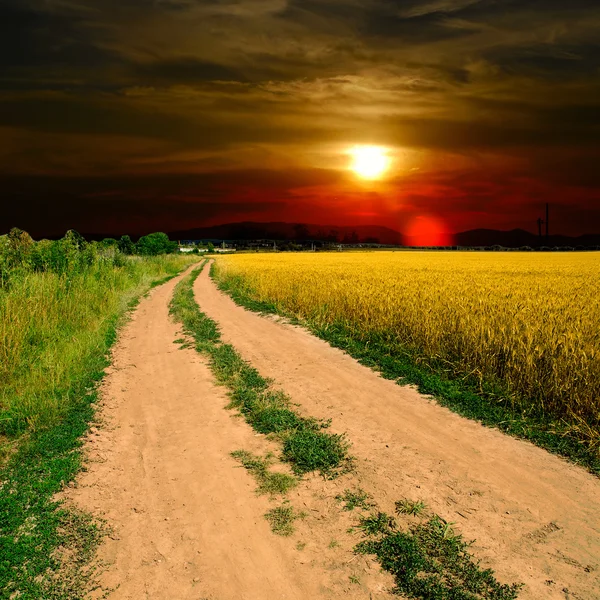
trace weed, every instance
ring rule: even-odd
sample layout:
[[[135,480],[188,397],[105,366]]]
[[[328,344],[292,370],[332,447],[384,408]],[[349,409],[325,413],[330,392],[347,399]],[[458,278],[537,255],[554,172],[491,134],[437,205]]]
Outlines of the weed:
[[[331,549],[335,548],[339,546],[339,542],[336,540],[331,540],[328,545],[328,548]]]
[[[269,494],[271,495],[284,494],[297,485],[297,479],[291,475],[285,473],[271,472],[267,469],[270,465],[269,461],[269,457],[261,458],[243,450],[231,452],[231,456],[240,462],[242,466],[252,473],[258,484],[257,492],[260,494]]]
[[[398,514],[404,514],[416,516],[421,514],[426,508],[426,504],[421,501],[412,501],[407,499],[403,499],[395,502],[396,512]]]
[[[437,600],[515,600],[522,585],[517,584],[509,585],[499,583],[490,569],[483,569],[468,551],[469,544],[465,543],[461,536],[453,531],[452,526],[436,515],[426,521],[413,524],[408,532],[400,532],[395,525],[382,517],[372,519],[367,527],[363,526],[363,530],[374,538],[358,544],[355,550],[360,553],[375,555],[384,569],[394,574],[396,585],[395,592],[411,598]]]
[[[284,504],[270,510],[265,514],[265,518],[269,521],[272,530],[276,535],[289,536],[294,532],[294,521],[299,518],[303,518],[304,514],[296,512],[292,506],[287,504]]]
[[[343,494],[336,496],[336,500],[344,503],[344,510],[349,511],[359,508],[367,510],[372,506],[371,502],[369,500],[369,494],[359,488],[356,492],[346,489]]]
[[[360,584],[360,580],[359,576],[352,574],[354,575],[350,575],[349,578],[350,583],[358,585]]]
[[[359,528],[363,531],[365,535],[372,535],[385,534],[396,528],[394,518],[382,512],[378,512],[365,517],[361,517],[359,520]]]
[[[305,549],[306,545],[306,543],[304,542],[298,541],[296,545],[296,549],[299,551],[301,551]]]
[[[283,458],[290,462],[295,473],[301,474],[317,470],[326,475],[330,474],[335,468],[339,467],[347,456],[348,444],[343,435],[326,433],[312,429],[293,430],[286,438],[283,447]]]

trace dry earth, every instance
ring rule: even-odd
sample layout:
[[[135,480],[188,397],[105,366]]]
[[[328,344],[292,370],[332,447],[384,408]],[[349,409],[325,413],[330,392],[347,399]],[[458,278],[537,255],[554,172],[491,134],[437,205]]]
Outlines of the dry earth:
[[[502,582],[525,582],[520,598],[592,600],[600,597],[600,480],[540,449],[461,418],[408,388],[391,383],[302,329],[273,318],[262,317],[242,309],[216,289],[205,268],[194,288],[200,308],[219,323],[224,341],[229,342],[265,376],[270,377],[298,403],[300,413],[333,420],[332,431],[348,433],[357,470],[333,481],[308,476],[289,497],[293,505],[307,513],[290,539],[274,536],[262,514],[281,502],[254,494],[255,482],[228,454],[235,449],[263,452],[276,448],[225,407],[228,402],[224,389],[216,385],[204,360],[193,349],[181,349],[173,341],[181,335],[168,315],[168,305],[178,278],[154,290],[140,305],[122,332],[103,386],[101,416],[104,424],[89,435],[89,464],[70,496],[79,506],[105,518],[114,531],[100,551],[108,566],[100,583],[114,589],[109,598],[248,600],[335,598],[389,600],[392,581],[372,560],[351,553],[361,535],[347,532],[356,517],[342,510],[334,497],[345,488],[360,486],[372,494],[382,509],[392,513],[395,499],[421,499],[475,542],[473,552],[495,571]]]

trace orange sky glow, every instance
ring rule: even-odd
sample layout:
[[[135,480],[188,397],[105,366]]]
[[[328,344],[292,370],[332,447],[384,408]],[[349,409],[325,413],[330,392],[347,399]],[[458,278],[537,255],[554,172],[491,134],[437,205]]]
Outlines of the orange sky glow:
[[[70,227],[85,232],[142,234],[156,229],[175,230],[239,221],[281,221],[336,225],[382,224],[416,239],[451,241],[453,233],[478,228],[533,230],[546,202],[552,203],[555,232],[573,235],[600,231],[600,46],[597,41],[600,7],[596,1],[486,0],[321,0],[163,0],[85,0],[75,3],[52,0],[6,0],[0,8],[0,190],[3,206],[0,229],[18,226],[40,235],[58,234]],[[357,164],[356,148],[380,148],[386,165]]]

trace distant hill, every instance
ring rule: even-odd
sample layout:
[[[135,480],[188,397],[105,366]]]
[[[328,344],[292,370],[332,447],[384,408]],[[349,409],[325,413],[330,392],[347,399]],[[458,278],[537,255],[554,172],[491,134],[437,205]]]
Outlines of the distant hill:
[[[389,228],[381,226],[344,226],[322,225],[299,223],[273,222],[262,223],[254,222],[240,222],[173,232],[168,233],[171,239],[220,240],[243,240],[270,239],[290,241],[294,240],[303,241],[309,240],[354,243],[365,243],[369,242],[390,245],[400,245],[404,242],[402,234]]]
[[[288,241],[305,241],[309,240],[348,243],[377,243],[387,245],[410,245],[411,240],[399,232],[384,226],[340,226],[299,223],[275,222],[261,222],[249,222],[230,223],[214,226],[169,232],[170,239],[179,240],[253,240],[262,239]],[[454,245],[469,247],[481,247],[497,245],[510,248],[548,246],[552,247],[561,246],[600,246],[600,234],[589,234],[577,237],[558,235],[540,238],[536,235],[521,229],[506,231],[487,229],[476,229],[454,234]]]

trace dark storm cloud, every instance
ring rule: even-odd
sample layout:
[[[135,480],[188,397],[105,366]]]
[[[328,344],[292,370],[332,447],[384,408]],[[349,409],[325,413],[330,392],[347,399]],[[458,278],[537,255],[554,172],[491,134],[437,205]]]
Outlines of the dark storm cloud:
[[[542,44],[492,49],[481,54],[485,59],[498,66],[504,71],[510,74],[517,74],[550,79],[559,82],[568,79],[580,78],[584,76],[594,77],[600,74],[600,44],[568,44],[558,45],[546,43]]]
[[[235,81],[244,82],[248,80],[244,74],[231,68],[207,61],[197,59],[193,57],[172,59],[137,65],[133,67],[132,72],[139,80],[149,85],[180,83],[191,84],[208,81]]]

